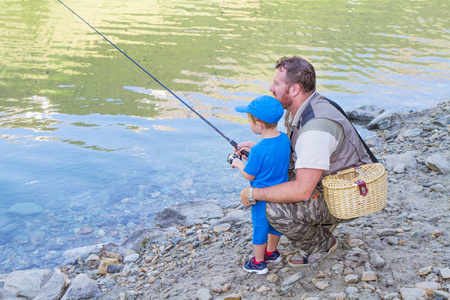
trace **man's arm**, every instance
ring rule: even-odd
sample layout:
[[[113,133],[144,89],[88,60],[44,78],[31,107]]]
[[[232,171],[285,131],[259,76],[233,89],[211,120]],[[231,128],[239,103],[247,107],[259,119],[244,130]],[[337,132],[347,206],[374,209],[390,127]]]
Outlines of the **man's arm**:
[[[263,188],[254,188],[253,193],[253,199],[275,203],[291,203],[309,200],[322,175],[323,170],[302,168],[303,169],[296,169],[296,180],[283,183],[269,187]],[[248,202],[249,188],[246,188],[241,191],[241,202],[247,207],[252,205]]]

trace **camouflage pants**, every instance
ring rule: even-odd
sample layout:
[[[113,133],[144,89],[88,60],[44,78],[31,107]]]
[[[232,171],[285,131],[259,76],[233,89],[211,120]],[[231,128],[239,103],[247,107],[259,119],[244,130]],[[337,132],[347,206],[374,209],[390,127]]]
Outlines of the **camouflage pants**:
[[[335,218],[329,211],[326,205],[322,192],[316,187],[310,200],[287,204],[271,203],[267,202],[266,213],[269,222],[274,228],[296,244],[299,248],[309,254],[326,251],[330,248],[334,241],[333,235],[329,230],[331,226],[323,226],[326,225],[336,224],[351,221]]]

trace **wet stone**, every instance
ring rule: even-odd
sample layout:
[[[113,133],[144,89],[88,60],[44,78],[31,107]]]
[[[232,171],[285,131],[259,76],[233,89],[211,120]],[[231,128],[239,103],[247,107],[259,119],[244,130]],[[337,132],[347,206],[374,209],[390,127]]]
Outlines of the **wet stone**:
[[[120,265],[112,264],[113,265],[108,265],[107,269],[107,273],[119,273],[121,271],[122,267]]]
[[[21,215],[30,215],[37,214],[43,211],[43,208],[39,205],[35,203],[31,202],[24,202],[22,203],[18,203],[13,205],[9,208],[9,212]]]

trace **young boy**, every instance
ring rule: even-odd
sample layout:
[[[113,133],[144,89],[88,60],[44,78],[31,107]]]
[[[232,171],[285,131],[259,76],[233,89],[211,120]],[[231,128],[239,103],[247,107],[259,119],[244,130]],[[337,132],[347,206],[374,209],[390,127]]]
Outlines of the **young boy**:
[[[247,113],[250,127],[255,134],[261,135],[262,140],[252,147],[248,157],[248,161],[246,165],[239,159],[234,159],[231,167],[239,169],[244,177],[250,181],[251,187],[267,187],[288,181],[288,174],[290,151],[290,141],[285,133],[280,133],[277,129],[277,123],[284,114],[284,110],[280,102],[276,99],[270,96],[262,96],[255,99],[247,106],[240,106],[235,108],[237,112]],[[267,263],[279,263],[282,259],[277,247],[281,234],[270,225],[266,217],[266,201],[256,201],[251,210],[252,214],[253,233],[254,257],[244,263],[243,267],[245,271],[258,274],[265,274],[268,272]]]

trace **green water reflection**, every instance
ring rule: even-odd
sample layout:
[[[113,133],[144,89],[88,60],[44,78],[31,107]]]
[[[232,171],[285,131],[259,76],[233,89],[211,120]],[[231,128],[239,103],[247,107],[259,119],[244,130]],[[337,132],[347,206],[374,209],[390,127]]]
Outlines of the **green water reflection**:
[[[273,73],[273,63],[283,55],[301,55],[312,61],[318,73],[320,90],[324,92],[341,93],[343,98],[361,94],[364,101],[379,101],[380,106],[402,105],[401,94],[417,95],[417,99],[409,99],[409,106],[420,106],[421,101],[437,101],[448,95],[449,65],[448,2],[443,0],[427,1],[232,1],[104,1],[67,1],[68,5],[166,85],[207,116],[215,115],[225,119],[236,120],[229,112],[236,99],[250,99],[257,94],[266,93]],[[45,130],[54,130],[52,121],[10,117],[27,112],[47,113],[41,102],[28,99],[36,95],[48,99],[52,112],[79,115],[96,113],[156,118],[186,117],[190,114],[183,108],[158,85],[57,1],[40,0],[20,1],[3,0],[0,4],[1,52],[0,102],[2,126],[20,128],[30,126]],[[143,88],[151,92],[141,94],[124,86]],[[440,87],[445,91],[435,91]]]

